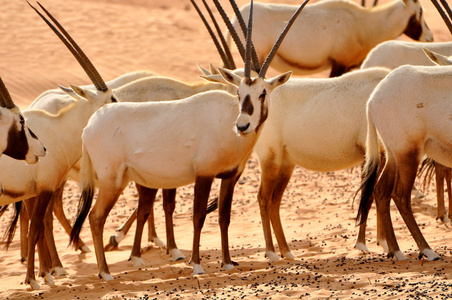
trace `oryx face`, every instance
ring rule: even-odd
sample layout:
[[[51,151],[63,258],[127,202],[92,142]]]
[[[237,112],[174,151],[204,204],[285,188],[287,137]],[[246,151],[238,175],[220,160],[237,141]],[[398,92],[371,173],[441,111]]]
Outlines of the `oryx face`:
[[[405,2],[408,8],[413,10],[414,12],[410,19],[404,32],[408,36],[413,39],[423,42],[433,42],[433,35],[426,23],[426,22],[423,16],[423,9],[419,0],[411,0]]]
[[[259,77],[253,79],[249,78],[244,78],[241,83],[238,90],[238,99],[240,103],[240,113],[236,122],[236,130],[240,135],[245,136],[253,132],[257,132],[263,123],[267,119],[268,113],[268,93],[265,80]]]
[[[39,159],[39,157],[45,156],[46,150],[42,143],[32,131],[27,126],[23,117],[20,113],[15,113],[5,108],[1,108],[0,118],[0,122],[2,125],[1,139],[5,146],[2,153],[18,160],[25,160],[27,163],[32,164],[36,163]]]

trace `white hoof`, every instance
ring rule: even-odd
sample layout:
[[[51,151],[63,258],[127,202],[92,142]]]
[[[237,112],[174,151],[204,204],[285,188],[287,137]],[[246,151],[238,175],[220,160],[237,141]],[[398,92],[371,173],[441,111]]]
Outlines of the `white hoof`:
[[[39,290],[40,288],[40,286],[36,280],[31,280],[29,284],[32,289],[35,290]]]
[[[53,270],[54,277],[55,276],[63,276],[68,275],[68,273],[64,267],[55,267]]]
[[[387,243],[386,240],[380,240],[382,241],[378,241],[378,244],[382,247],[384,252],[387,253],[389,252],[389,248]]]
[[[102,272],[100,275],[102,279],[103,279],[108,282],[109,281],[113,280],[114,279],[112,275],[111,274]]]
[[[89,253],[91,252],[90,248],[85,245],[83,245],[83,246],[78,249],[82,252],[80,253]]]
[[[399,250],[395,252],[394,255],[396,258],[396,259],[400,261],[405,260],[410,260]]]
[[[416,189],[414,189],[411,191],[411,195],[412,194],[414,198],[422,198],[426,196],[423,193]]]
[[[425,249],[422,253],[426,258],[427,261],[432,261],[441,259],[439,258],[441,257],[437,254],[431,249]]]
[[[268,258],[270,263],[272,263],[278,261],[280,259],[276,253],[272,251],[268,251],[267,250],[266,255]]]
[[[232,264],[225,264],[224,267],[227,271],[234,269],[236,267]]]
[[[295,255],[290,251],[289,251],[284,254],[283,255],[284,258],[292,260],[295,259]]]
[[[141,257],[131,256],[130,260],[131,259],[133,263],[134,268],[135,267],[140,267],[144,265],[144,263]]]
[[[163,248],[165,248],[165,245],[163,241],[157,237],[155,238],[154,238],[150,241],[153,243],[157,246]]]
[[[50,285],[54,285],[55,284],[53,276],[48,273],[43,277],[44,281],[44,284]]]
[[[193,275],[198,274],[205,274],[205,272],[201,265],[199,264],[194,264],[193,267]]]
[[[171,256],[170,261],[177,261],[186,259],[186,258],[178,248],[170,250],[170,252]]]
[[[122,240],[124,237],[125,236],[123,232],[119,231],[117,231],[117,234],[112,236],[112,238],[113,236],[116,242],[117,243],[119,244]]]
[[[370,252],[365,244],[361,243],[362,242],[357,242],[354,247],[355,248],[365,253],[369,253]]]

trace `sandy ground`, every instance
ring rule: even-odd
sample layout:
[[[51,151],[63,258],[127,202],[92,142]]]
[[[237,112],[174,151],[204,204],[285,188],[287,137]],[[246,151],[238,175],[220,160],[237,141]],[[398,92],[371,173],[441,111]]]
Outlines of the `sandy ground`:
[[[69,275],[56,278],[54,286],[42,285],[42,290],[34,291],[24,284],[25,266],[20,263],[18,234],[8,251],[2,251],[0,257],[0,299],[39,299],[192,298],[201,299],[246,298],[304,298],[309,299],[332,298],[445,298],[452,297],[451,227],[435,221],[436,209],[435,186],[430,188],[424,199],[415,199],[413,203],[416,218],[430,246],[444,259],[433,262],[417,260],[417,248],[398,213],[394,210],[393,219],[401,249],[412,260],[399,262],[386,258],[375,241],[375,210],[371,211],[368,232],[369,255],[354,249],[356,204],[354,210],[352,199],[359,182],[358,169],[329,173],[318,173],[296,168],[282,203],[281,214],[286,235],[296,259],[269,264],[264,256],[265,249],[256,194],[259,182],[259,166],[254,154],[236,189],[229,234],[232,256],[240,265],[231,271],[222,270],[217,212],[208,216],[202,233],[201,248],[202,261],[206,274],[193,276],[188,260],[171,263],[165,249],[149,246],[143,256],[146,265],[138,270],[128,260],[134,235],[127,236],[117,251],[107,253],[107,260],[115,280],[107,283],[97,278],[97,268],[94,253],[80,254],[68,246],[68,237],[56,220],[55,236],[61,259]],[[199,74],[196,64],[221,63],[212,43],[189,1],[88,0],[43,0],[43,4],[58,18],[83,48],[107,81],[129,71],[144,69],[194,82]],[[42,91],[61,85],[88,84],[88,78],[67,50],[24,1],[0,0],[0,73],[16,102],[25,109]],[[192,240],[192,209],[193,185],[179,189],[174,224],[178,246],[186,257],[190,257]],[[123,193],[107,221],[104,236],[109,237],[137,205],[137,195],[132,183]],[[429,1],[421,0],[426,9],[425,16],[437,42],[451,40],[447,29]],[[73,220],[79,195],[77,183],[69,181],[64,196],[66,213]],[[159,236],[165,241],[163,210],[160,195],[155,211]],[[81,236],[93,250],[89,229],[86,223]],[[9,214],[1,218],[0,235],[4,233]],[[218,188],[216,183],[211,195],[217,195]],[[147,246],[147,231],[141,245]],[[293,0],[272,2],[298,3]],[[247,0],[238,0],[240,6]]]

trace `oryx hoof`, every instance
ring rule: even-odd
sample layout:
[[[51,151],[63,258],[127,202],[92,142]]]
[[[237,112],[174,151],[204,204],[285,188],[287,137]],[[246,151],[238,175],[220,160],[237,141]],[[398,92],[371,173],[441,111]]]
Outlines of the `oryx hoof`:
[[[119,242],[117,240],[115,235],[111,235],[113,236],[110,236],[109,243],[104,247],[104,251],[111,251],[117,249],[119,245]]]
[[[285,253],[284,252],[283,257],[290,260],[294,260],[296,258],[294,254],[290,251],[289,251]]]
[[[43,276],[44,282],[42,283],[49,285],[53,285],[55,284],[53,276],[49,273],[47,273]]]
[[[389,248],[386,240],[380,240],[376,243],[382,247],[384,252],[388,253],[389,252]]]
[[[112,275],[108,273],[104,272],[101,272],[99,275],[100,278],[108,282],[109,281],[113,280],[114,279]]]
[[[53,269],[52,275],[53,274],[55,276],[63,276],[68,275],[68,273],[64,267],[56,267],[54,268]]]
[[[171,249],[170,252],[171,256],[170,261],[177,261],[186,259],[186,258],[183,254],[179,249],[175,248],[176,249]]]
[[[227,271],[231,270],[235,268],[235,265],[233,264],[225,264],[224,267],[226,271]]]
[[[163,241],[157,237],[153,238],[152,237],[151,242],[154,243],[157,247],[164,248],[165,248],[165,245]]]
[[[395,252],[393,253],[395,254],[393,254],[397,260],[401,261],[406,260],[410,260],[399,250]]]
[[[366,245],[361,242],[357,242],[354,246],[354,248],[355,248],[363,252],[364,253],[370,253],[370,252],[367,247]]]
[[[135,267],[140,267],[144,265],[144,262],[141,257],[131,256],[129,260],[132,260],[134,268]]]
[[[90,248],[85,245],[82,246],[78,249],[80,250],[82,254],[89,253],[91,252]]]
[[[203,274],[205,274],[205,272],[201,265],[199,264],[193,264],[193,271],[192,275]]]
[[[424,256],[426,257],[425,261],[435,261],[440,259],[442,258],[431,249],[424,249],[419,255],[419,259],[420,259]]]
[[[39,283],[35,280],[30,280],[28,284],[29,284],[32,290],[39,290],[40,288],[40,287]]]
[[[265,255],[268,259],[270,264],[271,263],[281,260],[280,259],[276,253],[272,251],[267,251]]]

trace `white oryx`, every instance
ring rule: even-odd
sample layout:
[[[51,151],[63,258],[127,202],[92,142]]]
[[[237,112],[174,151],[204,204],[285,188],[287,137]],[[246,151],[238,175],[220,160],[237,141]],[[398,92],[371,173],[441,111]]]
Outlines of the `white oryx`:
[[[414,183],[419,164],[424,154],[445,166],[452,167],[452,140],[450,136],[452,128],[449,122],[452,109],[451,95],[452,71],[452,61],[427,49],[426,52],[435,63],[449,66],[429,67],[404,65],[391,72],[376,88],[368,101],[368,132],[365,165],[363,169],[363,182],[361,188],[361,199],[357,220],[361,223],[366,221],[372,194],[377,204],[377,217],[382,225],[384,236],[379,236],[379,245],[387,245],[388,256],[395,256],[399,260],[407,259],[398,246],[392,225],[389,208],[391,197],[394,201],[408,228],[419,248],[420,256],[426,256],[426,260],[435,260],[441,258],[430,247],[423,236],[415,220],[411,207],[410,191]],[[380,149],[378,142],[378,135],[384,146],[385,150],[385,162],[381,166]]]
[[[353,2],[344,0],[325,0],[307,6],[303,13],[303,17],[294,24],[294,29],[288,34],[286,42],[279,50],[271,66],[280,72],[291,70],[297,75],[303,75],[315,73],[331,68],[331,77],[338,76],[352,68],[360,65],[369,51],[381,42],[396,38],[404,33],[413,39],[426,42],[433,41],[433,36],[426,23],[423,16],[423,9],[419,0],[397,0],[375,7],[365,8]],[[296,5],[261,3],[255,3],[255,32],[253,42],[260,62],[270,50],[273,40],[284,25],[286,20],[296,9]],[[244,17],[248,16],[249,6],[245,5],[240,9]],[[239,22],[235,19],[233,28],[237,31],[241,30]]]
[[[89,212],[94,193],[96,174],[98,179],[99,189],[97,200],[89,216],[99,270],[99,276],[107,281],[113,279],[108,269],[103,248],[103,228],[107,215],[125,186],[132,180],[143,186],[154,188],[174,188],[195,182],[193,217],[194,233],[192,259],[194,274],[205,273],[200,263],[199,246],[201,229],[206,215],[207,202],[213,178],[222,178],[220,193],[219,208],[222,248],[222,263],[226,269],[232,269],[234,265],[228,249],[228,230],[233,190],[236,182],[243,170],[257,140],[267,116],[272,91],[290,78],[291,72],[284,73],[271,79],[265,79],[265,75],[272,58],[288,29],[306,3],[305,2],[291,19],[256,78],[250,76],[250,45],[252,21],[250,16],[248,28],[244,78],[224,69],[219,70],[226,81],[238,87],[237,97],[222,91],[210,91],[177,101],[141,103],[118,103],[118,106],[108,105],[94,114],[83,133],[82,178],[82,191],[81,204],[71,237],[71,241],[76,241],[84,220]],[[140,208],[139,202],[137,230],[131,260],[141,260],[139,247],[146,212]]]
[[[427,48],[443,55],[452,55],[452,42],[430,43],[411,42],[401,41],[388,41],[379,45],[373,49],[363,63],[361,69],[378,66],[393,69],[403,65],[432,66],[436,65],[425,53],[423,48]],[[446,221],[448,220],[444,204],[444,192],[443,187],[444,181],[444,177],[447,173],[447,167],[443,166],[434,162],[429,165],[434,165],[437,169],[437,190],[438,211],[437,218]],[[365,239],[366,221],[360,225],[355,247],[368,253]],[[443,18],[446,25],[449,29],[452,29],[452,21],[447,16],[443,9],[436,0],[432,0],[439,13]],[[377,241],[383,241],[383,229],[380,225],[380,222],[377,222]],[[387,253],[387,245],[384,243],[380,244]],[[447,4],[444,1],[446,10],[450,10]]]
[[[49,267],[50,262],[46,261],[47,255],[41,255],[47,250],[43,239],[48,239],[52,232],[49,224],[44,224],[44,217],[48,205],[54,193],[67,173],[81,156],[81,141],[80,136],[85,125],[90,117],[98,108],[107,103],[116,102],[115,96],[111,90],[107,87],[97,71],[80,48],[75,43],[67,33],[45,9],[41,6],[60,30],[62,34],[40,13],[33,7],[55,32],[76,58],[94,83],[97,90],[93,92],[74,86],[70,86],[81,99],[68,105],[55,115],[39,110],[24,110],[24,115],[29,125],[47,146],[48,154],[37,164],[30,166],[5,157],[0,158],[0,175],[3,181],[4,193],[0,199],[0,205],[5,205],[28,199],[36,196],[35,206],[28,211],[33,212],[31,217],[30,232],[28,239],[28,264],[25,282],[35,289],[40,288],[35,278],[34,267],[35,247],[37,243],[40,254],[40,274],[49,283],[53,282]],[[85,124],[81,123],[82,115],[85,120]],[[56,271],[65,272],[62,268]]]
[[[393,69],[403,65],[411,65],[432,66],[436,65],[423,53],[423,48],[427,48],[443,55],[450,56],[452,55],[452,42],[437,42],[431,43],[413,42],[398,40],[390,40],[392,41],[387,41],[380,44],[370,51],[368,55],[361,66],[361,70],[372,67],[385,67]]]
[[[24,160],[28,164],[34,164],[38,162],[39,158],[45,156],[46,152],[46,149],[43,144],[28,126],[19,108],[14,103],[1,77],[0,78],[0,155],[4,154],[17,160]]]

